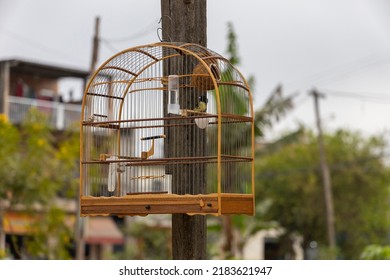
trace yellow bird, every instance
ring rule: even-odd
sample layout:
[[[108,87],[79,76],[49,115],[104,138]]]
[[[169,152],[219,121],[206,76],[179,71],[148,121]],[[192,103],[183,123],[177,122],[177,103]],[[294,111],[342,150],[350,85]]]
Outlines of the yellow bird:
[[[207,106],[208,100],[206,95],[203,95],[199,96],[199,102],[196,108],[194,108],[194,111],[201,112],[206,112],[207,108]]]

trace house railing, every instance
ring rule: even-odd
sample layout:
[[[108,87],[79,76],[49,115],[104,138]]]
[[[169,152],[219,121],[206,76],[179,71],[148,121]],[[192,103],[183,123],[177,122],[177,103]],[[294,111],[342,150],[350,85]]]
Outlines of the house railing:
[[[8,112],[8,117],[10,121],[14,124],[18,124],[22,122],[31,108],[37,108],[41,112],[47,114],[51,127],[58,130],[62,130],[70,128],[73,125],[80,120],[81,109],[81,105],[69,104],[38,99],[24,98],[26,97],[9,96],[8,101],[9,105]]]

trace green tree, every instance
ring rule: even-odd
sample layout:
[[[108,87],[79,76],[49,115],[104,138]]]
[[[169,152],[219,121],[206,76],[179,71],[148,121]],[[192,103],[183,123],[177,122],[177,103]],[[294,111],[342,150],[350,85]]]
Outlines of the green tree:
[[[157,225],[155,226],[151,226],[147,223],[134,221],[129,225],[123,227],[123,232],[130,237],[129,243],[124,252],[113,256],[116,259],[160,260],[172,259],[171,245],[171,232],[169,228]]]
[[[335,223],[337,239],[338,257],[348,259],[357,259],[365,246],[375,243],[382,244],[387,240],[389,222],[388,217],[388,207],[390,174],[389,169],[384,162],[386,143],[382,137],[376,137],[364,138],[361,134],[344,130],[340,130],[332,134],[325,135],[325,148],[332,178],[335,212]],[[316,241],[319,245],[320,257],[326,258],[326,235],[323,192],[321,186],[317,140],[311,131],[306,131],[295,141],[280,146],[271,153],[256,160],[256,170],[257,196],[271,199],[272,204],[266,216],[268,220],[277,222],[286,230],[286,234],[299,233],[303,238],[303,247],[308,249],[310,241]]]
[[[248,237],[257,231],[264,228],[268,228],[271,224],[263,222],[261,209],[265,206],[259,204],[256,210],[257,214],[255,217],[251,217],[237,216],[233,217],[229,216],[223,216],[221,225],[210,222],[213,226],[209,226],[210,233],[223,231],[224,241],[222,248],[224,258],[238,258],[242,254],[242,250]],[[292,109],[293,105],[292,101],[294,97],[293,95],[285,97],[283,94],[282,86],[278,85],[275,90],[271,93],[260,108],[255,111],[255,137],[263,137],[266,129],[269,128]],[[251,132],[251,127],[249,126],[237,126],[233,131],[229,130],[225,130],[221,133],[224,140],[224,148],[235,153],[239,143],[244,146],[242,149],[247,149],[251,144],[250,138]],[[231,87],[220,87],[221,96],[229,96],[221,101],[222,111],[243,115],[248,114],[245,97],[241,95]],[[228,29],[227,40],[228,40],[227,53],[230,62],[233,66],[237,66],[240,62],[237,38],[232,22],[227,25]],[[225,172],[226,176],[223,180],[227,182],[235,181],[236,173],[242,171],[229,169],[229,172]],[[231,74],[228,70],[220,74],[222,80],[232,80]],[[254,76],[250,76],[247,80],[253,93],[255,83]],[[234,252],[233,247],[234,243],[238,244],[238,252]],[[209,239],[214,239],[211,235]]]
[[[16,153],[17,155],[17,147],[14,143],[18,143],[20,137],[17,129],[11,124],[10,124],[5,115],[0,114],[0,163],[1,161],[0,170],[0,260],[6,256],[5,247],[5,232],[3,228],[5,208],[7,207],[7,198],[9,198],[11,194],[10,190],[6,186],[10,185],[14,180],[16,175],[15,172],[17,164]]]
[[[71,244],[71,231],[66,224],[65,209],[61,209],[58,205],[58,195],[62,193],[62,196],[74,197],[75,190],[63,192],[64,186],[70,186],[74,188],[76,181],[75,171],[78,155],[78,145],[73,134],[66,135],[61,139],[53,135],[46,115],[33,108],[26,117],[20,127],[16,128],[5,121],[0,122],[0,129],[1,141],[6,141],[0,148],[0,159],[7,163],[0,168],[1,197],[6,197],[7,208],[2,211],[23,211],[29,214],[35,222],[31,226],[31,232],[27,239],[25,248],[15,248],[19,254],[18,258],[26,257],[37,258],[64,259],[70,258],[68,251]],[[15,241],[13,247],[18,247]]]
[[[370,245],[365,248],[360,256],[360,259],[367,260],[390,260],[390,246]]]

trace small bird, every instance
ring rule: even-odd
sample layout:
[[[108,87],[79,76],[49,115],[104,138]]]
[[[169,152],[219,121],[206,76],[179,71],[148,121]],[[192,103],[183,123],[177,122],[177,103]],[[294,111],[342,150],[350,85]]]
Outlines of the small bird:
[[[207,108],[207,106],[208,100],[206,95],[203,95],[199,96],[199,102],[196,108],[194,108],[194,111],[199,112],[206,112]]]

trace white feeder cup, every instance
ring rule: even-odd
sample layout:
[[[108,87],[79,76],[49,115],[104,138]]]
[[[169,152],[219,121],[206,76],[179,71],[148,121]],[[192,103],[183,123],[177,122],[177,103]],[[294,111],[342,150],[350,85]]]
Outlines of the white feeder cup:
[[[179,115],[180,113],[179,94],[179,76],[177,75],[169,75],[168,78],[168,90],[169,94],[168,99],[168,113],[173,114]]]

